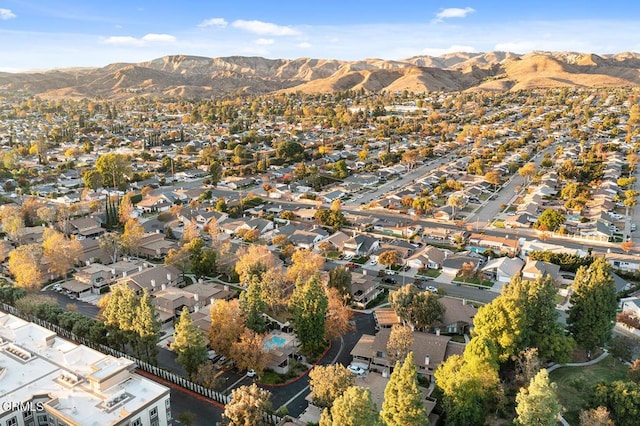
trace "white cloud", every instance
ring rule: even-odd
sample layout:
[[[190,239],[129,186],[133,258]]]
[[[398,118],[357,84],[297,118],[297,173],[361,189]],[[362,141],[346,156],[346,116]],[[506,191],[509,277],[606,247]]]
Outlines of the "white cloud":
[[[276,24],[255,20],[248,21],[246,20],[237,20],[232,23],[232,27],[253,33],[262,35],[285,36],[298,35],[299,31],[287,26],[281,26]]]
[[[260,38],[256,40],[255,39],[255,43],[259,45],[271,45],[275,43],[274,39]]]
[[[198,27],[203,28],[209,27],[224,28],[228,25],[228,22],[223,18],[213,18],[202,21],[199,25],[198,23]]]
[[[161,34],[149,33],[142,37],[142,41],[153,42],[157,42],[172,43],[176,41],[176,37],[172,35],[166,34]]]
[[[10,10],[9,9],[1,8],[0,9],[0,20],[7,20],[12,19],[17,17],[17,15]]]
[[[436,16],[438,20],[442,20],[448,18],[464,18],[469,14],[475,12],[474,8],[468,7],[464,8],[446,8],[441,10]]]
[[[297,44],[296,43],[296,47],[303,48],[303,49],[307,49],[312,47],[312,44],[308,42],[302,42]]]
[[[168,34],[158,34],[150,33],[145,35],[141,38],[137,38],[130,36],[112,36],[105,39],[104,42],[108,44],[119,45],[140,46],[144,46],[150,43],[163,43],[167,44],[176,42],[176,37]]]
[[[464,45],[451,45],[450,47],[444,48],[427,48],[423,49],[421,53],[426,55],[433,56],[440,56],[448,53],[463,52],[474,53],[478,51],[472,46]]]
[[[134,37],[128,36],[112,36],[105,39],[105,43],[109,44],[124,45],[143,45],[143,41]]]

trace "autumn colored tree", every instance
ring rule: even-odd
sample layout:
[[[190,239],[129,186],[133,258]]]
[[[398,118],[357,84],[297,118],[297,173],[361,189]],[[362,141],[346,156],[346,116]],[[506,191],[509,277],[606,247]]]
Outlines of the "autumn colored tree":
[[[237,368],[241,371],[249,370],[253,369],[260,377],[266,366],[267,360],[267,355],[263,349],[264,336],[246,327],[240,336],[239,340],[234,343],[231,348],[231,359],[233,359]]]
[[[177,362],[182,365],[189,376],[196,372],[199,366],[207,361],[207,347],[203,333],[194,325],[187,307],[184,307],[178,321],[175,325],[174,341],[171,345],[171,349],[177,353]]]
[[[322,270],[324,263],[324,258],[318,254],[314,253],[309,250],[303,249],[298,249],[293,254],[291,259],[292,263],[288,269],[286,275],[288,280],[295,282],[298,280],[307,281],[312,275],[317,273]]]
[[[611,419],[609,410],[605,406],[600,406],[593,409],[585,410],[581,411],[579,421],[580,419],[580,426],[613,426],[615,425],[612,419]]]
[[[137,254],[140,248],[141,240],[145,232],[143,227],[137,218],[130,218],[125,224],[123,233],[121,239],[122,248],[131,254]]]
[[[621,243],[620,244],[620,248],[627,253],[635,249],[635,244],[632,242],[634,241],[625,241]]]
[[[209,346],[218,353],[231,358],[231,349],[234,343],[238,341],[245,329],[244,320],[242,316],[242,311],[239,306],[239,301],[236,299],[229,301],[219,299],[215,300],[210,309],[211,326],[209,332]]]
[[[338,338],[346,334],[349,330],[349,323],[353,313],[346,305],[342,297],[335,288],[326,288],[326,292],[328,304],[325,327],[325,339],[328,341]]]
[[[48,263],[49,269],[60,276],[65,276],[68,271],[78,260],[82,253],[82,245],[76,238],[67,238],[61,233],[51,228],[46,228],[43,234],[43,254]]]
[[[355,376],[345,367],[341,364],[331,364],[329,365],[316,365],[309,373],[309,384],[311,392],[311,398],[314,404],[319,407],[331,407],[336,399],[342,395],[348,388],[354,385],[355,381]]]
[[[235,270],[239,277],[241,283],[246,285],[249,281],[251,275],[257,275],[261,277],[267,270],[276,267],[278,261],[272,252],[262,245],[249,245],[238,250],[238,259],[235,265]]]
[[[9,256],[8,265],[9,272],[13,275],[16,286],[25,289],[30,290],[39,288],[45,280],[44,274],[40,267],[42,263],[44,254],[41,245],[33,243],[19,246],[10,252]]]
[[[386,350],[387,355],[391,363],[395,363],[397,361],[403,362],[407,355],[412,344],[414,343],[413,332],[410,327],[398,324],[394,324],[391,329],[389,339],[387,343]]]
[[[525,186],[526,186],[530,183],[534,176],[536,172],[536,168],[535,163],[528,163],[524,165],[518,170],[519,175],[523,177],[525,181]]]
[[[397,251],[393,250],[388,250],[381,253],[378,257],[378,262],[383,265],[390,269],[394,265],[398,264],[401,260],[400,256]]]
[[[120,201],[118,208],[118,217],[120,224],[125,225],[131,217],[133,213],[134,209],[133,205],[131,201],[131,196],[126,193]]]
[[[266,419],[265,415],[271,411],[270,392],[259,387],[254,383],[249,386],[242,386],[233,390],[231,394],[231,401],[225,405],[225,409],[223,415],[228,421],[231,426],[266,426],[269,424]]]

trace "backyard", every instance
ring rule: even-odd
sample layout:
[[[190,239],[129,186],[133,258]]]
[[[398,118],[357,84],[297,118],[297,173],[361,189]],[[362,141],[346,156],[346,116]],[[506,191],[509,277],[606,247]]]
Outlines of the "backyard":
[[[565,419],[571,424],[579,424],[579,414],[582,409],[586,407],[590,396],[592,387],[600,381],[609,382],[626,379],[627,366],[612,356],[607,356],[605,359],[593,365],[582,367],[562,367],[550,373],[550,379],[558,385],[558,394],[561,402],[566,411],[564,414]]]

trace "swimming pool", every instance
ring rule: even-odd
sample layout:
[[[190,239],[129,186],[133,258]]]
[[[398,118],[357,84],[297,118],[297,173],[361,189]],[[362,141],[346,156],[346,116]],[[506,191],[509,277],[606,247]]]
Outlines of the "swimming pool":
[[[263,344],[264,349],[268,351],[274,348],[279,348],[283,347],[286,343],[287,339],[281,336],[273,335],[271,335],[268,340],[265,340]]]

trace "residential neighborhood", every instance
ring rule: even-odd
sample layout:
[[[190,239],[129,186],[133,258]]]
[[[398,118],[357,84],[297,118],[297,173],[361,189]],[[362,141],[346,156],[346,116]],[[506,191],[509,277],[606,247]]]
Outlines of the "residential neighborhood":
[[[1,211],[4,285],[28,293],[3,297],[39,320],[52,322],[41,306],[51,302],[65,310],[90,309],[105,328],[92,334],[78,326],[69,330],[79,339],[99,338],[99,343],[130,351],[127,355],[180,375],[204,396],[213,390],[225,402],[237,388],[255,383],[272,393],[273,414],[298,424],[318,423],[323,407],[308,371],[327,365],[349,367],[361,387],[371,380],[372,399],[382,402],[384,388],[404,361],[412,358],[428,422],[438,425],[450,400],[438,379],[449,363],[464,361],[483,335],[483,306],[499,303],[526,283],[547,283],[549,309],[574,325],[575,280],[595,264],[606,269],[624,316],[617,325],[638,334],[629,318],[636,318],[640,271],[637,194],[640,111],[636,89],[552,89],[487,95],[482,93],[376,94],[359,91],[323,96],[240,97],[236,102],[197,101],[193,106],[177,101],[51,101],[0,91]],[[319,338],[309,339],[314,330],[303,328],[317,312],[305,312],[300,301],[307,297],[326,302]],[[123,306],[131,306],[133,323],[153,311],[151,333],[117,322]],[[201,362],[191,365],[181,351],[195,350],[185,342],[185,332],[205,348]],[[542,365],[564,364],[565,356],[549,351],[539,354]],[[513,347],[493,347],[499,356],[521,356]],[[310,387],[297,389],[298,376]],[[431,396],[438,386],[444,401]],[[121,341],[115,331],[133,334]],[[400,332],[407,346],[396,347]]]

